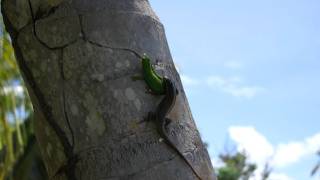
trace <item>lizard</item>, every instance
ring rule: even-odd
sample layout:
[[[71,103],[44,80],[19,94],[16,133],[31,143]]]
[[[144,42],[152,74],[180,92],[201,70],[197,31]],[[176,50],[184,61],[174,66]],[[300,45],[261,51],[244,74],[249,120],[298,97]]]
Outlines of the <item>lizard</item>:
[[[153,68],[148,57],[145,54],[142,59],[143,75],[146,83],[151,90],[155,93],[159,95],[164,95],[164,97],[159,104],[155,112],[149,112],[146,121],[153,121],[156,125],[157,130],[164,142],[172,148],[187,164],[192,170],[197,177],[202,180],[201,176],[197,172],[192,165],[179,150],[174,143],[170,139],[167,130],[167,126],[173,121],[166,117],[171,111],[176,101],[176,98],[179,92],[175,85],[173,81],[172,81],[166,77],[162,77],[157,74]]]

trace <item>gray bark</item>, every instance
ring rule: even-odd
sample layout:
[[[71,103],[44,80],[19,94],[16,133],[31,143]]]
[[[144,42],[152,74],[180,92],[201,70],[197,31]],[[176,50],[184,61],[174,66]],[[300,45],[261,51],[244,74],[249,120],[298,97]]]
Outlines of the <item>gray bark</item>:
[[[141,80],[135,80],[135,76],[142,76],[141,62],[139,56],[146,53],[151,57],[159,73],[168,77],[175,82],[180,92],[173,110],[168,116],[175,121],[170,126],[170,135],[175,141],[178,148],[193,166],[202,179],[210,180],[215,179],[213,170],[208,153],[202,142],[191,114],[185,94],[178,74],[174,66],[167,43],[163,26],[151,8],[147,0],[2,0],[2,11],[6,27],[11,36],[19,66],[25,80],[33,103],[36,119],[35,125],[37,138],[49,177],[53,179],[135,179],[139,180],[160,179],[186,180],[191,179],[198,179],[191,169],[176,152],[163,142],[157,132],[154,123],[142,121],[149,111],[154,111],[162,97],[149,94],[146,90],[146,83]],[[61,167],[65,167],[66,173],[56,173]]]

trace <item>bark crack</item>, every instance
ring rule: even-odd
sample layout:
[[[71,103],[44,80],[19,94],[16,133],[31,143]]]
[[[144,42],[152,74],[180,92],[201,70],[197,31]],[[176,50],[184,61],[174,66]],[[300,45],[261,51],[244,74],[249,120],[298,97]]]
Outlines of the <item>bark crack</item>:
[[[96,46],[108,49],[115,50],[125,51],[133,53],[137,58],[142,59],[143,55],[142,55],[136,51],[132,49],[128,48],[119,47],[115,47],[103,45],[99,43],[95,42],[91,40],[86,40],[87,42]]]
[[[28,3],[32,20],[33,29],[33,33],[35,37],[40,43],[42,45],[51,50],[56,50],[64,48],[70,45],[75,43],[78,39],[76,39],[62,46],[55,47],[51,47],[40,39],[37,33],[36,26],[37,21],[40,19],[40,16],[43,20],[43,18],[47,17],[52,14],[57,10],[59,6],[53,7],[50,9],[46,15],[47,16],[42,17],[43,14],[39,14],[39,13],[35,15],[32,5],[31,0],[28,0]]]
[[[74,145],[75,143],[73,130],[71,126],[71,125],[66,108],[66,103],[67,105],[66,99],[65,82],[64,67],[63,52],[64,52],[62,49],[61,57],[59,61],[61,77],[62,77],[62,92],[63,106],[63,110],[66,122],[70,132],[71,136],[71,145],[73,151],[74,149]]]
[[[130,52],[134,54],[134,55],[140,59],[143,57],[141,54],[134,50],[129,48],[120,47],[116,47],[106,46],[101,44],[88,39],[86,36],[86,34],[83,29],[83,15],[79,14],[78,13],[80,24],[81,34],[84,41],[85,41],[96,46],[108,49],[115,50],[120,50]]]
[[[83,27],[82,21],[83,17],[81,14],[78,14],[80,27],[81,38],[85,41],[87,41],[87,38],[84,32]]]
[[[109,13],[126,14],[133,14],[143,16],[148,18],[152,20],[151,21],[159,25],[163,28],[164,28],[162,23],[160,21],[157,16],[152,16],[152,13],[151,15],[147,13],[142,13],[138,11],[127,10],[123,10],[111,9],[104,8],[93,12],[78,12],[80,11],[76,9],[78,13],[78,14],[83,15],[93,14],[101,12],[105,12],[107,11]]]
[[[35,37],[40,43],[42,45],[51,50],[57,50],[65,48],[68,46],[73,44],[77,42],[78,40],[78,38],[62,46],[52,47],[51,47],[39,38],[39,37],[36,31],[36,23],[37,19],[33,24],[34,27],[32,28],[34,29],[33,32]]]

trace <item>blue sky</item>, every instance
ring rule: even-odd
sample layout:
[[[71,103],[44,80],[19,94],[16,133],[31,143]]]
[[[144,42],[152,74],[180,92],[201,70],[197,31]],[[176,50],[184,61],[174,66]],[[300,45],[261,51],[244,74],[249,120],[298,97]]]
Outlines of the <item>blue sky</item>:
[[[227,141],[238,145],[238,149],[244,149],[251,155],[251,159],[259,164],[269,159],[274,166],[274,173],[273,180],[310,180],[310,171],[318,159],[314,154],[315,149],[320,148],[320,94],[320,0],[244,0],[240,1],[220,0],[185,1],[151,0],[152,7],[160,18],[166,29],[166,33],[173,58],[179,69],[193,114],[204,141],[209,142],[209,152],[213,160],[223,150]]]

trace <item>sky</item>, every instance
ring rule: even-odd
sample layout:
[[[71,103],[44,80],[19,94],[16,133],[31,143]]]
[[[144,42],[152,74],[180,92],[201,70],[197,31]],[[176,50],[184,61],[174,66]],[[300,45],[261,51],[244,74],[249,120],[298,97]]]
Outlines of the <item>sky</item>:
[[[245,0],[239,1],[233,0],[214,0],[188,1],[150,0],[152,6],[166,28],[166,34],[173,58],[180,74],[194,118],[203,140],[209,144],[208,150],[215,167],[219,166],[217,159],[218,154],[235,146],[239,150],[245,150],[251,161],[256,163],[261,167],[268,161],[273,168],[272,180],[303,180],[320,179],[310,177],[310,172],[319,159],[315,154],[316,150],[320,148],[320,93],[320,0]]]

